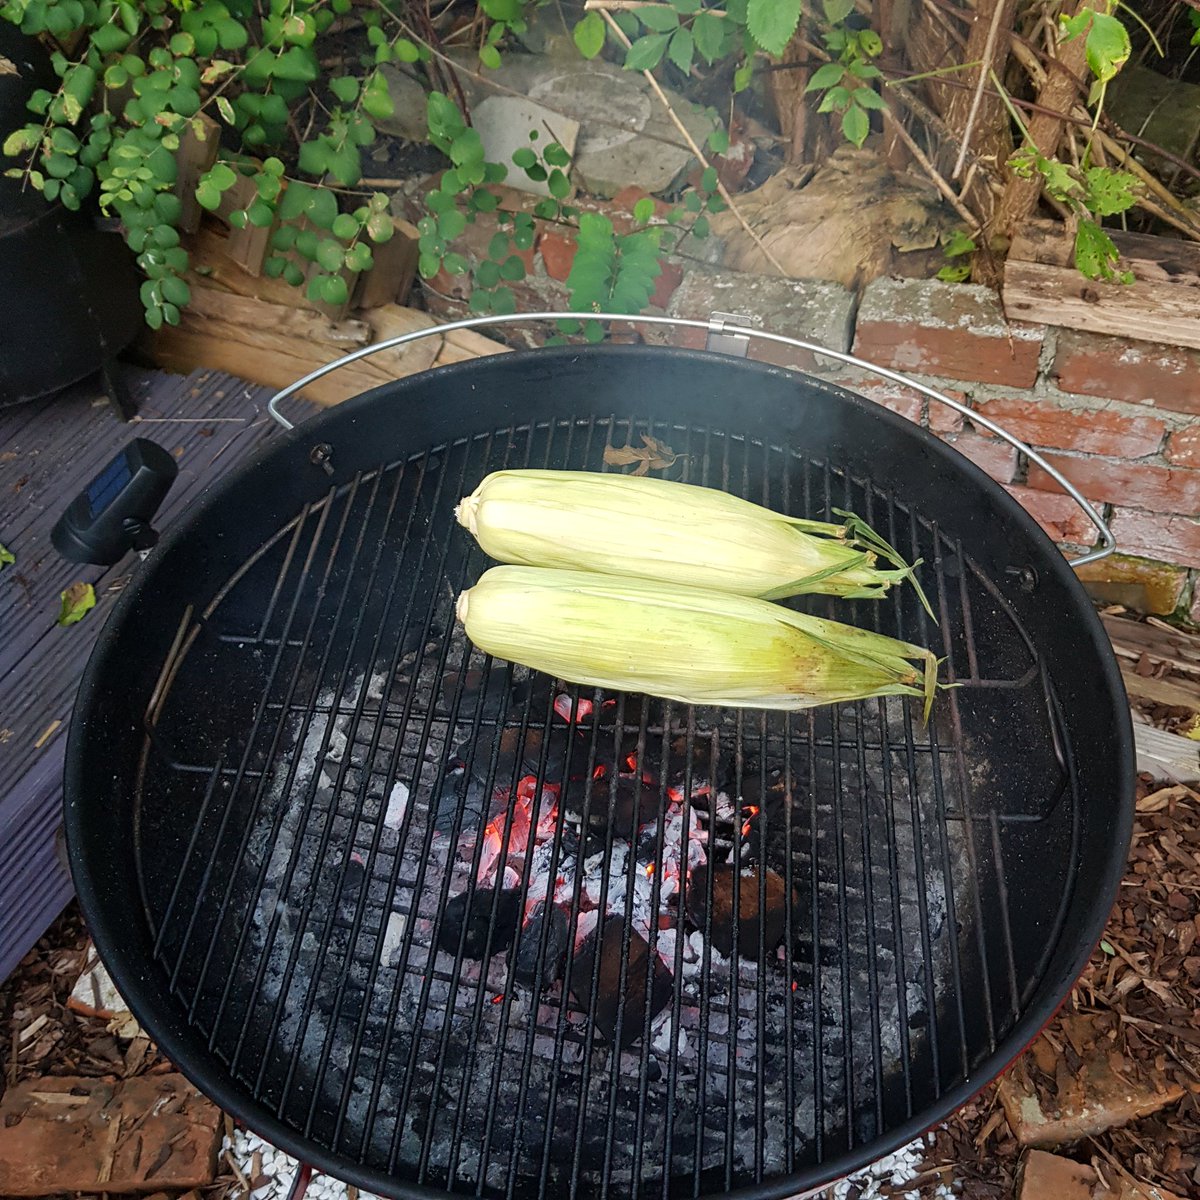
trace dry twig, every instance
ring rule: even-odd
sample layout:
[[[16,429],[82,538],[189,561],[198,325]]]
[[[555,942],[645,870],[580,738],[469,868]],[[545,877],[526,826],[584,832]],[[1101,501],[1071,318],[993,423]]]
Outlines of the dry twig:
[[[670,103],[665,93],[651,71],[645,69],[642,74],[666,110],[672,122],[687,142],[691,150],[704,169],[710,169],[711,165]],[[717,190],[731,212],[762,253],[782,277],[787,277],[787,273],[773,253],[767,248],[758,234],[749,224],[735,202],[732,195],[717,176]],[[601,6],[597,9],[616,36],[628,50],[631,43],[606,7]]]
[[[989,71],[991,67],[998,35],[1000,22],[1006,11],[1006,6],[998,0],[994,0],[992,15],[979,69],[979,75],[962,135],[959,150],[951,174],[951,179],[958,179],[964,165],[975,124],[978,118],[984,95]]]

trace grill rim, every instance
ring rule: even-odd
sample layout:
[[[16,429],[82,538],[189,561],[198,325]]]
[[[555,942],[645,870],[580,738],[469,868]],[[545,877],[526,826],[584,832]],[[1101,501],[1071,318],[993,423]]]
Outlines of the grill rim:
[[[1135,766],[1132,720],[1123,684],[1108,639],[1073,569],[1044,531],[1007,491],[966,457],[928,431],[854,391],[806,373],[710,352],[666,347],[607,346],[520,351],[503,356],[506,368],[518,369],[533,359],[617,356],[649,357],[665,370],[678,361],[713,362],[800,383],[822,396],[864,409],[876,420],[917,443],[998,505],[1031,546],[1039,569],[1048,570],[1074,601],[1074,616],[1090,643],[1115,716],[1110,743],[1118,817],[1109,830],[1122,855],[1112,854],[1092,886],[1099,900],[1083,922],[1076,952],[1039,983],[1037,997],[971,1076],[942,1092],[937,1101],[884,1134],[817,1165],[725,1193],[746,1200],[786,1200],[846,1177],[922,1135],[972,1099],[1014,1062],[1061,1008],[1103,934],[1124,870],[1133,827]],[[96,948],[129,1008],[180,1072],[225,1111],[304,1164],[363,1189],[405,1200],[463,1194],[409,1182],[328,1151],[280,1120],[242,1089],[183,1016],[161,1000],[162,988],[149,980],[157,965],[137,962],[121,923],[114,920],[90,861],[88,817],[78,799],[88,793],[87,717],[98,705],[103,707],[118,637],[154,573],[139,572],[117,601],[98,638],[81,679],[69,729],[64,772],[64,822],[68,855],[77,894]],[[486,373],[489,363],[471,360],[434,369],[371,389],[282,434],[221,480],[185,518],[166,532],[158,552],[162,559],[191,536],[196,525],[233,490],[254,475],[267,460],[316,438],[331,425],[368,416],[377,404],[403,405],[407,388]]]

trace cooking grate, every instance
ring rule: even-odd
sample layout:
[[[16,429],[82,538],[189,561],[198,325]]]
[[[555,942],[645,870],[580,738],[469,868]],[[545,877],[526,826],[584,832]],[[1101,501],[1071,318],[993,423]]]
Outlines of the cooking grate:
[[[201,610],[185,609],[148,712],[135,833],[142,894],[158,960],[185,1017],[249,1095],[299,1134],[347,1161],[429,1189],[512,1195],[696,1195],[787,1176],[886,1137],[972,1075],[1024,1013],[1058,938],[1077,865],[1078,794],[1058,701],[1035,649],[997,587],[950,538],[883,489],[795,451],[718,428],[686,426],[646,419],[580,417],[493,429],[360,474],[290,518]],[[916,558],[939,619],[935,627],[905,589],[881,603],[808,601],[810,609],[931,646],[946,657],[942,677],[962,685],[941,695],[928,729],[903,699],[877,700],[794,715],[706,710],[549,686],[549,682],[475,653],[453,623],[453,598],[488,565],[451,513],[487,472],[504,466],[599,467],[605,445],[637,444],[644,432],[683,455],[673,474],[817,520],[849,507]],[[776,870],[793,899],[778,953],[761,930],[749,956],[726,957],[714,944],[712,870],[702,920],[690,919],[683,864],[708,860]],[[506,873],[524,919],[562,875],[571,951],[555,982],[551,923],[534,921],[533,988],[516,980],[518,953],[499,953]],[[642,837],[621,833],[619,771],[596,772],[628,755],[652,802]],[[450,925],[451,899],[482,895],[484,953]],[[598,970],[592,906],[617,916],[616,980]],[[767,871],[732,878],[767,904]],[[751,941],[735,892],[729,942]],[[528,836],[519,825],[521,794],[532,812]],[[1038,888],[1008,888],[1014,867]],[[195,812],[190,829],[171,815]]]

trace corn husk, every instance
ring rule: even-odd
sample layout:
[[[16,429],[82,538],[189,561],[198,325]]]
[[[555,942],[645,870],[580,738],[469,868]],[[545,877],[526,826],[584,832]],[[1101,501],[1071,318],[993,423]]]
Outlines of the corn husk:
[[[513,470],[491,473],[456,509],[457,518],[492,558],[511,564],[581,570],[688,585],[740,595],[774,599],[816,592],[848,598],[878,598],[897,582],[911,579],[927,608],[912,566],[855,515],[834,510],[845,519],[842,525],[788,517],[720,490],[651,477],[553,470]]]
[[[877,696],[898,695],[922,698],[927,718],[936,685],[936,660],[932,653],[914,645],[757,599],[654,582],[551,569],[504,566],[492,568],[458,598],[457,612],[471,641],[482,651],[584,686],[643,693],[688,704],[792,710]]]

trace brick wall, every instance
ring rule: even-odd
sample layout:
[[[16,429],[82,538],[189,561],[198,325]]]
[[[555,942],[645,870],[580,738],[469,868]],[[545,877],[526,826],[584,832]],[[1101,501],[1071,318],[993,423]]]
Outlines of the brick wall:
[[[1035,447],[1084,493],[1110,520],[1121,554],[1083,572],[1096,595],[1161,614],[1176,613],[1200,622],[1200,352],[1005,320],[997,295],[985,288],[930,280],[881,279],[869,284],[860,298],[837,284],[741,274],[693,264],[666,261],[651,311],[703,321],[713,310],[747,314],[766,329],[859,356],[937,387]],[[761,342],[752,344],[751,357],[825,375],[920,423],[967,455],[1007,489],[1065,549],[1091,545],[1093,527],[1047,473],[981,425],[908,389],[808,352]],[[539,223],[538,241],[524,257],[530,277],[513,285],[519,311],[568,308],[567,278],[575,250],[572,238]],[[431,309],[447,317],[464,312],[469,277],[437,277],[425,288]],[[641,328],[647,341],[700,346],[702,331]],[[483,216],[472,240],[480,254],[494,230]],[[528,199],[501,189],[503,207],[524,207]],[[550,330],[530,330],[529,340],[539,340]],[[621,341],[633,336],[631,329],[620,329]]]

